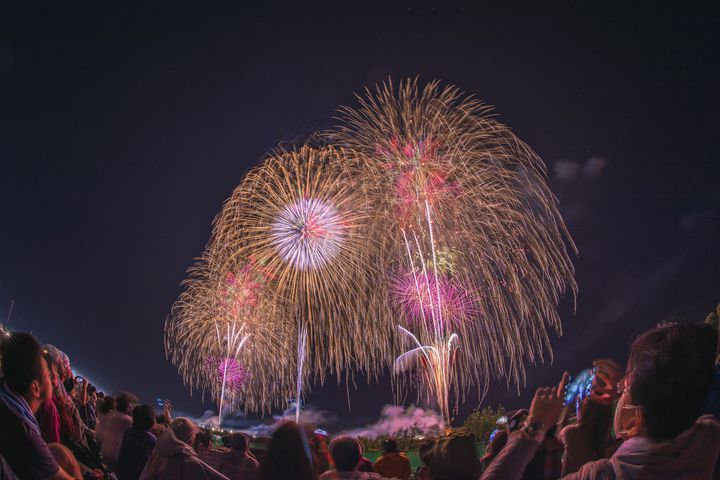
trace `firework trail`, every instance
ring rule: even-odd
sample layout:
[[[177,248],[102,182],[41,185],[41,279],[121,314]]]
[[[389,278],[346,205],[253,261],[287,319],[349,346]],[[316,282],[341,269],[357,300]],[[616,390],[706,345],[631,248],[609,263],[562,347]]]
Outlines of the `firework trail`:
[[[404,81],[396,88],[389,83],[359,98],[359,109],[342,108],[340,126],[327,137],[346,148],[346,155],[363,164],[364,184],[375,208],[370,235],[381,243],[376,261],[386,276],[386,299],[400,338],[411,349],[396,359],[394,368],[399,399],[412,387],[436,400],[447,425],[450,421],[451,391],[457,405],[471,386],[477,386],[483,396],[493,376],[519,386],[525,379],[525,363],[542,361],[546,353],[551,354],[548,330],[562,331],[556,305],[565,291],[575,292],[574,271],[567,251],[575,249],[557,208],[557,201],[548,188],[545,168],[538,156],[506,127],[489,116],[490,108],[452,87],[440,89],[435,81],[420,89],[416,81]]]
[[[251,334],[244,332],[246,324],[238,325],[238,320],[234,320],[226,324],[226,330],[222,331],[218,321],[215,322],[215,326],[218,344],[225,346],[226,356],[217,361],[217,369],[219,375],[221,387],[218,411],[218,425],[222,424],[223,407],[227,389],[231,387],[234,392],[240,390],[245,379],[246,374],[242,365],[238,362],[237,358],[246,341],[247,341]]]

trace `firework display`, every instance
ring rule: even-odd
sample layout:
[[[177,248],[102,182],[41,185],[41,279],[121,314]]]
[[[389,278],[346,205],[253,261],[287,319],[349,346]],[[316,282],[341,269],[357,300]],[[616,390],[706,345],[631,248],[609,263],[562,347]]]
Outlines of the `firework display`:
[[[376,288],[378,272],[373,263],[373,240],[368,234],[371,213],[366,193],[358,181],[362,177],[340,148],[307,146],[291,151],[277,150],[244,177],[216,219],[213,234],[198,269],[197,285],[191,281],[169,321],[175,329],[169,331],[167,346],[178,354],[173,359],[189,372],[188,385],[205,386],[212,383],[205,369],[193,367],[199,358],[210,357],[209,345],[217,343],[211,341],[201,346],[178,349],[176,337],[188,328],[177,320],[185,316],[200,329],[189,336],[204,335],[202,326],[208,319],[195,321],[207,307],[207,294],[214,296],[221,318],[241,319],[252,336],[243,350],[258,366],[264,357],[263,376],[278,378],[271,398],[262,390],[267,385],[257,385],[255,369],[243,358],[249,377],[241,392],[247,399],[244,405],[265,410],[278,406],[288,397],[300,398],[316,377],[321,383],[328,372],[346,376],[351,372],[380,373],[394,337],[392,327],[382,316],[384,301]],[[260,339],[253,329],[273,332]]]
[[[242,404],[248,410],[263,412],[282,407],[282,398],[293,385],[290,366],[280,362],[269,368],[268,359],[284,355],[288,347],[288,332],[283,330],[283,324],[271,324],[269,311],[270,305],[262,288],[269,281],[267,272],[254,261],[238,262],[237,273],[228,272],[219,278],[212,278],[209,272],[209,260],[206,253],[193,268],[184,284],[185,290],[173,307],[165,327],[165,342],[167,355],[178,368],[187,386],[209,395],[218,402],[219,418],[223,411],[232,411]]]
[[[190,387],[209,392],[220,404],[229,391],[231,405],[262,412],[281,407],[287,397],[301,398],[314,381],[323,382],[329,372],[348,378],[358,371],[371,378],[391,366],[399,402],[412,388],[436,402],[447,426],[464,395],[474,386],[484,396],[493,377],[518,387],[525,382],[525,366],[551,355],[549,331],[562,332],[557,305],[565,291],[577,292],[569,251],[576,250],[561,218],[541,159],[506,127],[490,116],[490,108],[452,87],[441,89],[436,82],[420,88],[416,81],[404,81],[397,88],[389,83],[359,99],[359,108],[342,108],[339,127],[321,135],[322,145],[274,151],[244,177],[218,214],[207,248],[192,270],[166,324],[166,351]]]
[[[371,235],[381,243],[377,262],[386,275],[398,280],[387,283],[387,297],[397,330],[410,350],[396,358],[394,371],[398,374],[396,385],[400,398],[412,385],[436,400],[447,423],[450,419],[450,392],[454,390],[456,406],[470,386],[477,385],[483,395],[493,377],[520,386],[525,380],[524,363],[542,361],[546,354],[551,354],[548,330],[562,330],[556,308],[563,292],[576,290],[568,248],[575,249],[557,209],[557,201],[548,188],[545,168],[538,156],[506,127],[489,116],[489,107],[451,87],[440,89],[436,82],[419,89],[417,81],[405,81],[396,88],[389,83],[361,97],[359,109],[342,108],[341,126],[329,135],[366,166],[362,171],[375,203]]]

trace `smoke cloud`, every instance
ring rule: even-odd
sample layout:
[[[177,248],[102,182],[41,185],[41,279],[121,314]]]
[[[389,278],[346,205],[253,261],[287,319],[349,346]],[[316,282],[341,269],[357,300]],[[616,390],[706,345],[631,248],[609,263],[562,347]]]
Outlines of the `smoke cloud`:
[[[341,434],[371,438],[392,435],[405,431],[414,431],[419,434],[428,435],[434,435],[439,433],[443,426],[443,420],[437,412],[413,406],[406,408],[402,406],[394,405],[387,405],[383,407],[379,420],[375,423],[364,427],[347,430]]]

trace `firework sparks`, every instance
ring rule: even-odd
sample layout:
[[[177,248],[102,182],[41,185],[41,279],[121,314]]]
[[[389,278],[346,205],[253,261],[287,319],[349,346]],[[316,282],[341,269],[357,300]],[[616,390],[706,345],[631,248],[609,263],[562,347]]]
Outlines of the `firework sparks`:
[[[248,410],[265,412],[282,405],[280,400],[293,385],[282,381],[291,377],[291,373],[282,361],[268,369],[267,357],[281,357],[285,351],[285,333],[282,325],[273,325],[269,322],[268,303],[265,292],[267,282],[271,281],[271,274],[254,259],[238,263],[238,268],[217,278],[211,277],[207,259],[203,258],[191,271],[191,275],[185,283],[185,290],[176,303],[166,323],[166,349],[168,356],[178,368],[186,384],[192,389],[197,389],[217,400],[220,413],[236,408],[240,402]]]
[[[208,326],[242,321],[253,338],[253,347],[240,350],[238,359],[251,375],[242,388],[246,407],[265,411],[292,394],[299,399],[312,378],[324,379],[327,371],[378,373],[409,341],[410,349],[395,359],[397,396],[412,386],[436,399],[448,425],[453,395],[456,405],[472,385],[484,395],[493,376],[519,386],[525,380],[525,363],[540,361],[551,351],[548,332],[562,330],[556,306],[566,290],[575,293],[574,271],[568,252],[574,248],[547,184],[545,168],[538,156],[506,127],[489,116],[490,108],[450,87],[440,90],[435,82],[420,90],[416,82],[406,81],[397,89],[388,84],[363,98],[359,109],[344,109],[341,127],[322,137],[343,147],[304,147],[291,151],[277,150],[246,175],[215,220],[212,237],[166,324],[166,349],[190,386],[205,388],[218,383],[196,366],[198,358],[231,357],[207,338]]]
[[[228,357],[218,360],[213,358],[211,361],[214,366],[216,373],[221,380],[224,376],[226,379],[226,388],[235,391],[240,391],[248,379],[250,374],[236,358]]]
[[[283,208],[272,225],[270,234],[272,243],[284,260],[291,263],[300,270],[321,268],[333,260],[341,249],[348,227],[347,223],[341,217],[333,206],[321,200],[304,198],[296,201]]]
[[[447,423],[452,391],[456,406],[470,386],[477,386],[483,396],[493,376],[519,386],[525,379],[525,363],[541,361],[550,350],[548,330],[561,331],[556,305],[566,289],[575,292],[574,272],[567,249],[575,249],[557,209],[557,202],[547,186],[545,167],[536,154],[503,125],[489,115],[490,108],[450,87],[441,90],[435,82],[420,89],[416,81],[405,81],[397,88],[388,83],[360,98],[360,108],[342,108],[341,126],[328,135],[364,163],[365,182],[376,202],[371,234],[381,242],[377,262],[385,272],[404,272],[388,283],[391,313],[403,327],[399,334],[412,348],[395,361],[398,399],[412,386],[436,399]]]
[[[381,312],[386,299],[372,287],[377,281],[376,267],[372,262],[372,239],[367,235],[371,212],[368,197],[359,181],[358,165],[344,155],[341,149],[303,147],[292,151],[278,150],[249,172],[227,201],[216,219],[212,235],[199,269],[202,273],[195,292],[186,292],[188,311],[177,310],[184,317],[207,308],[209,286],[221,285],[218,297],[221,318],[241,318],[250,329],[272,331],[270,339],[253,331],[253,345],[243,350],[243,363],[252,375],[242,391],[247,403],[264,410],[278,406],[278,401],[293,396],[300,398],[312,379],[323,381],[327,372],[344,373],[359,371],[375,374],[387,363],[387,348],[393,341],[392,326],[386,323]],[[273,355],[255,346],[256,341],[272,343]],[[278,380],[267,393],[259,391],[268,384],[261,381],[274,377]],[[177,352],[178,359],[186,357],[187,353]],[[200,335],[203,328],[199,326],[195,335]]]
[[[397,278],[392,287],[392,295],[396,303],[396,307],[405,312],[407,316],[413,323],[431,321],[437,310],[439,321],[448,324],[442,326],[450,328],[469,314],[472,307],[472,302],[467,292],[444,275],[435,276],[433,272],[421,273],[414,272]]]

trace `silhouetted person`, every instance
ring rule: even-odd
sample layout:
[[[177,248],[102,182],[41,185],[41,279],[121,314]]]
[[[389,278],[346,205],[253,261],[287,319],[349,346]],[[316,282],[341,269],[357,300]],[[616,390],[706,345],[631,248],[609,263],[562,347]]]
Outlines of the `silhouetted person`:
[[[191,446],[194,442],[198,427],[187,418],[181,417],[171,420],[170,427],[163,432],[157,440],[156,445],[141,475],[139,480],[229,480],[225,476],[202,461]]]
[[[285,480],[289,479],[300,480],[312,480],[316,479],[310,459],[309,447],[304,434],[295,422],[284,422],[273,433],[267,452],[260,465],[259,479],[264,480]]]
[[[72,479],[73,477],[60,467],[47,443],[42,439],[35,413],[43,402],[52,397],[52,386],[48,366],[42,355],[42,346],[32,335],[24,333],[14,333],[3,339],[0,348],[3,376],[0,380],[0,453],[5,459],[16,476],[24,480],[45,479]],[[71,458],[71,464],[76,462]]]
[[[408,480],[411,473],[411,469],[409,459],[402,453],[398,449],[397,442],[393,439],[388,439],[383,442],[383,453],[376,461],[374,465],[374,471],[383,477],[388,478],[397,478],[401,480]]]
[[[243,433],[234,433],[229,435],[227,444],[231,449],[227,452],[223,453],[220,460],[220,472],[227,476],[231,480],[255,480],[258,474],[259,464],[249,451],[249,437]]]
[[[720,422],[711,415],[699,417],[711,383],[716,355],[716,336],[710,327],[684,324],[663,324],[640,335],[632,345],[624,380],[617,385],[622,393],[614,415],[614,432],[625,441],[611,458],[599,460],[585,464],[576,472],[563,478],[569,480],[601,480],[711,479],[720,449]],[[533,456],[545,431],[557,421],[562,409],[562,391],[567,378],[566,374],[557,388],[539,388],[532,402],[529,416],[524,426],[510,437],[507,445],[483,475],[482,480],[512,480],[520,478],[527,463]]]
[[[138,480],[145,466],[156,443],[156,438],[151,431],[155,423],[155,412],[153,407],[149,405],[134,406],[132,417],[132,424],[131,428],[127,429],[124,434],[117,466],[117,473],[120,480]]]
[[[371,472],[364,472],[357,470],[359,464],[362,457],[362,448],[358,440],[353,437],[347,436],[340,436],[332,440],[329,447],[330,454],[335,465],[335,469],[327,471],[320,476],[318,480],[379,480],[383,478],[379,474]]]

